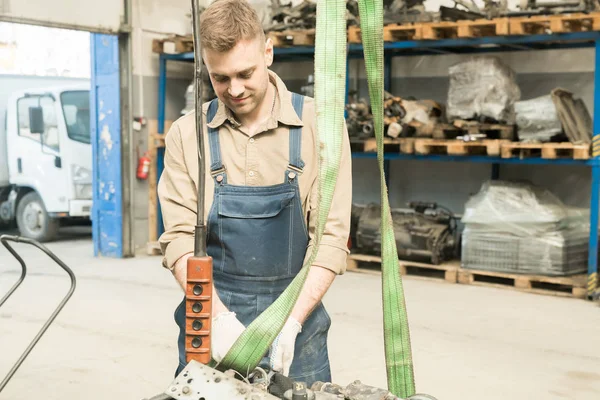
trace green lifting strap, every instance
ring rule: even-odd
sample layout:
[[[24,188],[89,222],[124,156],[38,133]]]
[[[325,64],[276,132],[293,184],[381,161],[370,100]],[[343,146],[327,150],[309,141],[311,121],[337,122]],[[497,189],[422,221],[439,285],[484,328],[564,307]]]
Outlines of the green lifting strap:
[[[311,254],[300,272],[277,300],[247,327],[224,358],[216,367],[221,370],[233,369],[244,375],[254,370],[283,326],[295,305],[319,248],[337,180],[340,161],[344,122],[346,71],[346,0],[318,0],[317,5],[317,19],[315,45],[315,97],[317,132],[320,144],[319,155],[319,188],[320,198],[316,230]],[[361,27],[372,108],[374,117],[381,185],[382,223],[382,265],[385,354],[388,379],[388,389],[397,396],[408,397],[415,393],[411,348],[402,282],[398,266],[398,260],[384,175],[383,162],[383,9],[381,1],[359,0]]]
[[[381,194],[382,285],[384,322],[384,339],[388,388],[394,394],[401,397],[408,397],[415,394],[414,374],[410,338],[403,286],[398,264],[398,257],[385,178],[383,162],[383,123],[384,79],[383,4],[381,0],[358,0],[362,38],[371,105],[373,113],[377,147],[377,156],[380,174]]]

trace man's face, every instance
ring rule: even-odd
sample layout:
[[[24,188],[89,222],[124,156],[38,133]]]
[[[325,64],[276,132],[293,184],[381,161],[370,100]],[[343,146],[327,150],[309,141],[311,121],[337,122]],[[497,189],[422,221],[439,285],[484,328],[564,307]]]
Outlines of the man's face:
[[[247,115],[256,110],[263,103],[269,83],[268,68],[273,62],[273,48],[270,39],[265,45],[260,39],[256,38],[251,40],[243,40],[237,43],[235,47],[226,52],[219,52],[209,49],[203,51],[204,60],[215,92],[219,99],[224,103],[237,115]]]

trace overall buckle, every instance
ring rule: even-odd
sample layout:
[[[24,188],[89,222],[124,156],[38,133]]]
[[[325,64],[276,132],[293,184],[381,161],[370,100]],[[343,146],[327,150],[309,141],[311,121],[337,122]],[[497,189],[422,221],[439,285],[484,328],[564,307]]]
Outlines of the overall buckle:
[[[211,176],[214,177],[217,175],[224,173],[226,170],[226,168],[224,166],[216,170],[211,170]]]
[[[289,169],[298,173],[298,174],[302,174],[303,172],[303,168],[296,167],[296,166],[290,164],[288,165],[288,169]]]

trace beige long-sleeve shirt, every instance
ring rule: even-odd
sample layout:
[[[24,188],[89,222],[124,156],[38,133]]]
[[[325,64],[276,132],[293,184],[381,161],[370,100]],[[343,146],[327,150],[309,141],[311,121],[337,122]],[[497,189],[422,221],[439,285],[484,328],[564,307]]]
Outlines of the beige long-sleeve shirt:
[[[316,229],[318,193],[318,167],[319,163],[314,100],[305,96],[302,117],[296,114],[291,101],[291,94],[277,75],[270,70],[270,79],[277,89],[273,115],[251,137],[236,120],[228,108],[220,101],[216,115],[208,125],[212,128],[218,128],[222,161],[227,170],[227,182],[234,185],[265,186],[283,183],[285,171],[289,163],[289,126],[302,126],[302,159],[305,163],[304,171],[299,178],[299,187],[303,210],[309,234],[309,244],[305,258],[310,256]],[[163,266],[172,270],[176,261],[185,254],[193,251],[193,239],[197,205],[198,163],[194,113],[192,112],[175,121],[167,134],[165,141],[166,146],[163,172],[158,183],[158,197],[161,205],[165,230],[159,240],[164,255]],[[317,257],[313,264],[341,274],[345,271],[350,225],[352,189],[350,144],[345,128],[339,174],[330,211]],[[210,173],[210,160],[208,136],[204,129],[206,185],[205,190],[205,223],[211,207],[214,193],[214,183]],[[202,107],[205,122],[208,103]]]

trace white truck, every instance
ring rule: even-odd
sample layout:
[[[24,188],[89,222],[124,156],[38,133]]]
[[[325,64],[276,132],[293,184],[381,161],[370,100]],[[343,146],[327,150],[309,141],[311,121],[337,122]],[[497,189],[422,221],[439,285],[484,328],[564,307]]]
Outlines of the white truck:
[[[5,126],[0,128],[0,225],[17,225],[21,235],[44,242],[54,238],[62,222],[85,219],[89,221],[92,209],[92,153],[90,135],[89,85],[18,91],[10,96],[6,107]]]

